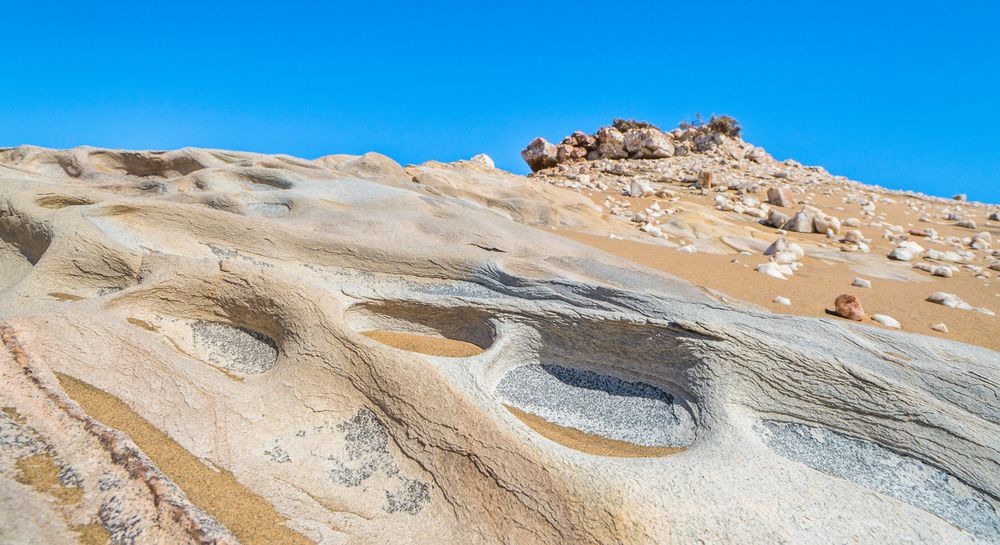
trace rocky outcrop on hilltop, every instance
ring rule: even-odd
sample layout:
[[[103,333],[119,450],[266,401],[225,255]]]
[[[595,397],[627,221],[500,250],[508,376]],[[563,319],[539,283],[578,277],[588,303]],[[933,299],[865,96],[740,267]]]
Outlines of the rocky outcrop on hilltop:
[[[734,248],[744,251],[759,244],[745,239],[789,234],[818,235],[806,246],[806,238],[797,241],[808,249],[799,255],[865,262],[865,255],[878,251],[882,260],[911,263],[912,269],[945,279],[963,273],[978,280],[991,280],[990,270],[1000,261],[1000,250],[991,245],[996,229],[996,206],[956,199],[935,198],[913,192],[893,191],[852,181],[817,166],[805,166],[794,160],[776,161],[762,148],[741,140],[738,122],[723,116],[701,125],[684,124],[666,133],[647,123],[617,121],[613,126],[600,128],[594,136],[577,131],[563,141],[552,156],[539,163],[537,151],[550,145],[536,138],[522,154],[534,171],[532,179],[595,196],[613,222],[630,223],[637,232],[682,251],[720,253]],[[754,270],[784,280],[803,265],[786,253],[770,257],[771,263],[757,264]],[[686,220],[694,200],[709,206],[719,214],[704,214],[701,222],[714,225],[710,230]],[[735,223],[746,228],[718,227]],[[610,141],[622,142],[621,148],[609,145]],[[829,250],[843,253],[831,258]]]
[[[740,137],[740,126],[736,120],[728,116],[713,117],[709,122],[702,124],[685,124],[669,132],[665,132],[649,123],[616,119],[611,126],[602,127],[593,134],[576,131],[563,139],[560,144],[554,145],[540,137],[533,140],[521,154],[533,172],[546,169],[562,164],[589,161],[635,159],[659,159],[692,154],[717,154],[737,160],[747,159],[758,163],[767,162],[770,158],[763,149],[744,142]]]

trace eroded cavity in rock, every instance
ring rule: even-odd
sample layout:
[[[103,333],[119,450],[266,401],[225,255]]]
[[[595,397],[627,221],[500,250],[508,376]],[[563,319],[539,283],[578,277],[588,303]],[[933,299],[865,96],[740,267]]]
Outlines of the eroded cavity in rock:
[[[204,321],[198,321],[191,324],[194,346],[212,362],[222,367],[245,374],[260,374],[270,369],[275,365],[277,357],[277,347],[273,340],[262,334],[245,328]]]
[[[915,459],[898,454],[872,442],[846,436],[828,429],[797,424],[764,420],[755,423],[754,428],[768,447],[781,456],[801,463],[824,473],[844,479],[933,513],[960,528],[995,543],[1000,541],[1000,520],[993,506],[985,495],[945,472]]]
[[[696,432],[694,420],[688,409],[673,395],[646,383],[629,381],[591,371],[550,364],[519,366],[508,372],[496,387],[497,397],[517,415],[527,413],[555,425],[616,441],[620,441],[643,447],[680,449],[694,442]]]

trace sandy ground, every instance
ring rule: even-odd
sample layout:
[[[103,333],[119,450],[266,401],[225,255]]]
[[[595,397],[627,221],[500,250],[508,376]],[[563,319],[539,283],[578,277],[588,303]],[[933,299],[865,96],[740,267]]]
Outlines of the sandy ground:
[[[62,388],[88,414],[105,425],[116,429],[128,435],[156,465],[165,474],[186,493],[191,501],[213,516],[245,544],[273,544],[306,545],[312,542],[284,525],[285,520],[272,505],[240,484],[230,472],[211,469],[161,431],[139,416],[118,398],[67,375],[57,374]]]
[[[382,330],[369,330],[361,333],[367,337],[386,345],[403,350],[434,356],[449,357],[469,357],[481,354],[484,350],[480,347],[467,342],[450,339],[411,333]]]
[[[781,313],[842,319],[829,313],[838,294],[847,293],[857,296],[869,317],[862,324],[874,327],[885,327],[869,318],[874,314],[886,314],[900,321],[903,331],[952,339],[1000,351],[1000,318],[972,311],[955,309],[926,301],[927,296],[938,291],[956,294],[974,307],[984,307],[1000,314],[1000,282],[991,271],[992,280],[984,280],[963,269],[950,278],[936,277],[912,268],[920,259],[908,263],[890,261],[885,257],[895,246],[882,237],[882,229],[868,226],[869,220],[862,219],[862,227],[857,227],[871,242],[870,254],[840,252],[840,243],[821,234],[786,233],[787,240],[829,252],[831,259],[808,257],[801,259],[804,266],[784,281],[755,271],[754,266],[769,260],[758,251],[746,256],[720,242],[716,246],[726,253],[682,253],[649,237],[649,243],[621,239],[579,230],[556,230],[558,234],[645,266],[664,271],[704,288]],[[781,236],[776,229],[757,224],[751,217],[713,210],[714,194],[702,195],[690,190],[677,203],[655,198],[634,199],[611,193],[593,192],[584,193],[599,204],[608,194],[632,203],[631,209],[638,211],[658,201],[662,207],[681,208],[680,218],[703,237],[717,239],[724,235],[735,236],[771,243]],[[897,203],[879,203],[877,216],[887,222],[914,229],[934,228],[942,236],[968,237],[979,232],[990,232],[995,240],[1000,240],[1000,223],[977,218],[977,230],[954,226],[954,222],[929,213],[931,222],[918,222],[920,214],[907,206],[903,197],[893,196]],[[835,190],[831,195],[795,195],[840,218],[863,217],[858,203],[846,203]],[[928,249],[951,250],[938,245],[929,244],[920,236],[909,238]],[[872,288],[858,288],[850,284],[859,277],[870,280]],[[909,280],[881,278],[878,272],[909,276]],[[933,323],[945,323],[950,331],[943,333],[930,328]],[[777,295],[790,298],[792,306],[772,302]],[[696,239],[681,240],[671,236],[670,241],[681,246]],[[798,209],[784,208],[787,214]]]
[[[593,455],[613,457],[626,457],[630,458],[663,456],[683,451],[684,448],[643,446],[628,442],[607,438],[551,423],[540,417],[520,410],[508,405],[503,405],[508,411],[536,432],[553,441],[567,447]]]

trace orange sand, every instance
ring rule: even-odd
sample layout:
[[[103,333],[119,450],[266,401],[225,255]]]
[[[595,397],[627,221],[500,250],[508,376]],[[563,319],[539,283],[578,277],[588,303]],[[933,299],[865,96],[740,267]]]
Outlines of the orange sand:
[[[807,257],[801,260],[804,266],[785,281],[754,271],[755,266],[769,259],[759,253],[746,257],[735,251],[723,255],[703,253],[687,254],[657,244],[620,240],[578,231],[558,230],[558,234],[642,265],[663,271],[732,298],[756,304],[777,313],[841,319],[827,314],[838,294],[847,293],[857,296],[869,317],[861,324],[873,327],[885,327],[869,318],[873,314],[888,314],[902,324],[902,331],[940,337],[1000,350],[1000,316],[993,317],[972,311],[954,309],[925,301],[927,296],[937,291],[954,293],[973,306],[987,308],[1000,314],[1000,279],[985,281],[962,269],[951,278],[934,277],[924,272],[913,271],[928,282],[888,280],[853,271],[853,263],[828,261]],[[640,211],[655,202],[666,208],[685,210],[702,209],[731,223],[746,236],[769,243],[778,238],[777,230],[757,224],[755,218],[713,210],[715,193],[701,195],[679,184],[672,188],[682,195],[680,201],[673,203],[653,198],[634,199],[604,192],[589,193],[595,203],[601,203],[607,194],[632,202],[631,210]],[[918,222],[919,214],[906,206],[904,197],[888,195],[899,203],[878,203],[877,213],[890,223],[917,229],[932,227],[942,236],[968,236],[981,231],[992,232],[994,240],[1000,241],[1000,224],[977,218],[978,230],[957,227],[935,215],[942,204],[927,212],[932,222]],[[811,204],[842,219],[853,216],[862,220],[861,232],[871,240],[871,255],[880,259],[887,268],[893,265],[886,257],[894,246],[882,237],[882,228],[869,228],[858,203],[843,203],[841,196],[847,188],[833,187],[833,195],[823,195],[818,191]],[[840,245],[822,235],[790,232],[785,235],[789,241],[825,247],[838,252]],[[851,283],[856,276],[871,280],[872,288],[854,288]],[[792,306],[774,304],[773,299],[779,295],[791,298]],[[930,324],[944,322],[950,331],[943,333],[930,329]],[[925,242],[920,236],[910,238],[926,248],[947,249]],[[703,225],[707,228],[721,228],[709,219]],[[791,216],[798,208],[778,208]],[[898,266],[909,268],[919,260],[915,260]],[[796,193],[796,199],[805,200],[807,195]]]
[[[475,356],[484,352],[483,348],[467,342],[450,339],[411,333],[382,330],[369,330],[361,333],[367,337],[383,344],[399,349],[433,356],[452,357],[458,358]]]
[[[826,309],[833,310],[834,299],[841,293],[849,293],[858,297],[868,316],[876,313],[887,314],[897,319],[905,331],[942,337],[1000,350],[1000,325],[997,318],[975,312],[953,309],[925,301],[926,297],[935,291],[947,291],[957,294],[972,305],[1000,310],[1000,300],[986,301],[972,279],[951,278],[947,286],[879,279],[855,273],[844,263],[830,263],[807,257],[802,260],[804,266],[785,281],[753,271],[756,265],[768,261],[764,255],[744,256],[739,255],[685,254],[669,248],[569,231],[558,231],[559,234],[645,266],[664,271],[699,286],[715,290],[733,298],[754,303],[777,313],[842,319],[827,314]],[[857,276],[869,279],[874,287],[868,289],[856,288],[849,284]],[[929,328],[934,322],[945,322],[949,328],[949,333],[940,333]],[[792,306],[773,303],[773,299],[779,295],[791,298]],[[884,327],[869,319],[859,324],[875,327]]]
[[[59,481],[60,470],[51,454],[45,452],[16,459],[15,466],[17,473],[14,479],[23,484],[29,485],[38,491],[54,497],[62,503],[69,504],[79,503],[83,496],[83,489],[76,487],[65,487]]]
[[[67,394],[91,416],[104,424],[127,434],[157,466],[166,475],[186,493],[189,499],[211,515],[228,529],[242,542],[249,545],[283,544],[306,545],[313,543],[284,525],[286,519],[278,513],[272,505],[239,483],[230,472],[211,469],[161,431],[133,411],[118,398],[67,375],[57,374],[60,383]]]
[[[508,405],[503,405],[507,410],[532,429],[547,438],[566,447],[586,453],[601,456],[632,458],[657,457],[668,455],[683,451],[683,448],[669,447],[651,447],[603,437],[549,422],[538,416],[520,410]]]

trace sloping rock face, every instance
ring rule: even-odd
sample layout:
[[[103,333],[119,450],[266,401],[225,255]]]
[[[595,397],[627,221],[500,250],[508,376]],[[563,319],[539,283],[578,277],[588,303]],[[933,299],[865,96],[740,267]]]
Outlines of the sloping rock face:
[[[161,152],[16,148],[0,151],[0,236],[6,245],[0,366],[0,542],[7,543],[619,543],[994,543],[1000,540],[1000,375],[997,352],[956,342],[719,304],[688,284],[545,232],[595,215],[580,198],[558,197],[545,213],[531,196],[548,194],[527,180],[491,169],[486,161],[418,165],[405,170],[384,156],[332,156],[314,160],[198,149]]]

